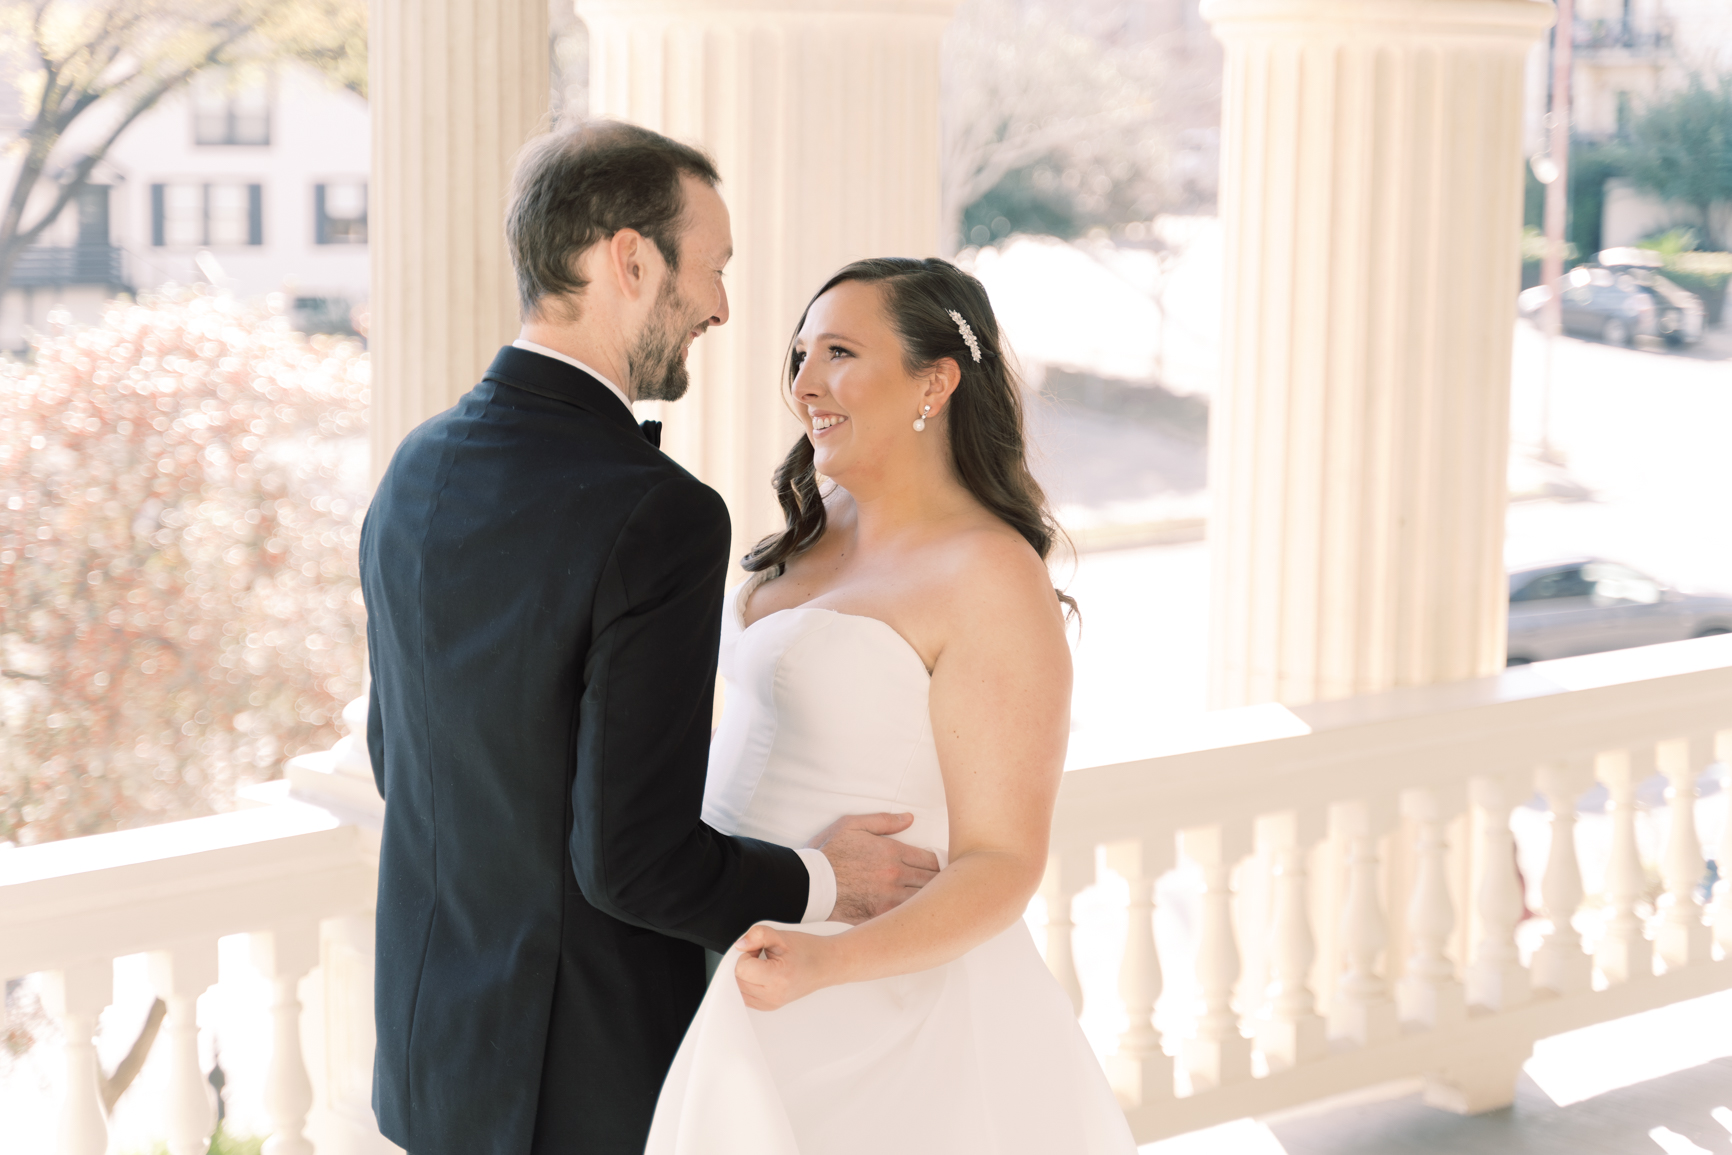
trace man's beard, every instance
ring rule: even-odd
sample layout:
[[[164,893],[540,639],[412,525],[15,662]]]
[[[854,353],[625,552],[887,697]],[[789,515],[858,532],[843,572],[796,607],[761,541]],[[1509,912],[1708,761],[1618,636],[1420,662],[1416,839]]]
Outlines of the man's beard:
[[[690,384],[689,375],[681,352],[686,338],[693,326],[682,321],[690,312],[690,305],[678,294],[670,271],[641,334],[628,357],[628,366],[637,401],[677,401],[686,394]]]

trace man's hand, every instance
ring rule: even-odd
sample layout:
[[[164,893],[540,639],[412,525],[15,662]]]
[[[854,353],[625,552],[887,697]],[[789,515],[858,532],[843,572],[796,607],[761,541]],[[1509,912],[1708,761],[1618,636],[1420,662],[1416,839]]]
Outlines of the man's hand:
[[[807,844],[822,851],[832,866],[836,878],[837,900],[831,919],[856,925],[895,908],[938,875],[939,864],[936,854],[895,841],[888,836],[905,830],[914,822],[912,813],[843,816]]]

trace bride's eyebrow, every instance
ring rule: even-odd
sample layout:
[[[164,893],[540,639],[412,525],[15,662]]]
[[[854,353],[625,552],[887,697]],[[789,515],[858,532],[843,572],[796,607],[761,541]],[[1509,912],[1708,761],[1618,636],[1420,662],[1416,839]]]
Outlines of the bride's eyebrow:
[[[848,336],[841,334],[827,332],[817,335],[815,341],[834,340],[851,344],[858,343],[856,340]]]

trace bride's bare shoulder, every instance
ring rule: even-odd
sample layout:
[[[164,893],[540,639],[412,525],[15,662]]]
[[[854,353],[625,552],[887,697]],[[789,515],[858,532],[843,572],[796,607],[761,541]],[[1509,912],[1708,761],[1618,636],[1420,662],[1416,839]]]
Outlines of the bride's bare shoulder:
[[[1026,539],[1010,526],[997,522],[956,533],[944,546],[947,617],[965,627],[991,624],[1000,629],[1019,625],[1044,632],[1055,627],[1062,631],[1063,613],[1048,566]]]

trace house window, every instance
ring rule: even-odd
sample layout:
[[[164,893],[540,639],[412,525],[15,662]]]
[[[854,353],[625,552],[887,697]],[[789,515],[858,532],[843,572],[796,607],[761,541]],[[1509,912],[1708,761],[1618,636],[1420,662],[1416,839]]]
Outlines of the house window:
[[[314,186],[315,222],[315,238],[317,244],[365,244],[367,240],[367,186],[364,181],[320,183]]]
[[[199,145],[241,145],[262,146],[270,144],[270,105],[267,78],[256,69],[243,72],[213,67],[197,74],[192,86],[192,99],[195,143]]]
[[[262,244],[262,185],[237,183],[160,183],[152,185],[152,244],[159,247],[235,247]]]

